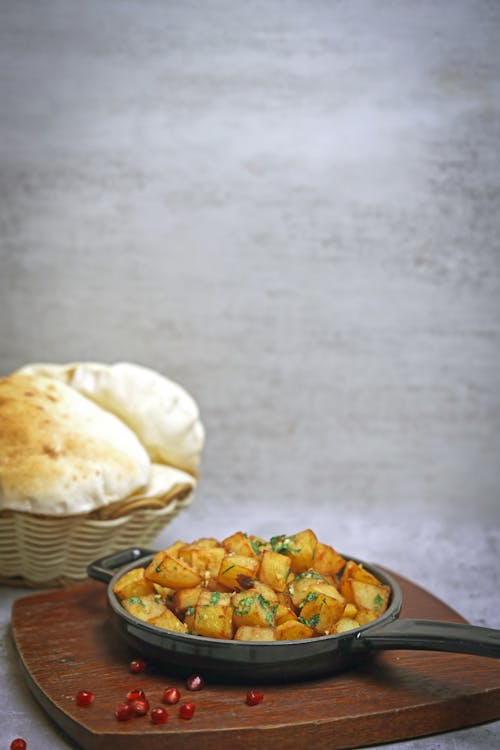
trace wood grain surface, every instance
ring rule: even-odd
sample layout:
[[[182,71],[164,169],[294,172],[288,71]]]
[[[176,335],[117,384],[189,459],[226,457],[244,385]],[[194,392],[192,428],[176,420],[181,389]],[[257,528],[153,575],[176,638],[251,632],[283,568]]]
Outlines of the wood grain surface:
[[[330,678],[264,687],[264,703],[250,708],[245,702],[246,687],[208,683],[204,690],[192,694],[186,690],[183,681],[150,664],[146,672],[135,676],[129,672],[130,649],[117,639],[108,616],[105,586],[95,582],[85,582],[68,589],[39,593],[17,600],[12,607],[12,633],[22,672],[34,694],[49,716],[84,750],[102,750],[111,746],[116,750],[154,750],[171,746],[179,750],[211,750],[244,746],[250,750],[271,748],[278,744],[281,750],[303,747],[313,750],[352,748],[427,735],[486,722],[500,717],[500,663],[496,660],[457,654],[397,651],[380,653],[352,670]],[[113,710],[129,688],[143,687],[152,706],[161,705],[162,690],[169,685],[179,686],[182,696],[180,704],[169,708],[169,723],[164,726],[154,726],[148,716],[118,723]],[[455,611],[423,589],[398,576],[405,600],[402,616],[463,621]],[[93,690],[96,701],[88,708],[76,706],[75,696],[79,689]],[[190,722],[179,718],[177,707],[188,700],[196,702],[196,714]]]

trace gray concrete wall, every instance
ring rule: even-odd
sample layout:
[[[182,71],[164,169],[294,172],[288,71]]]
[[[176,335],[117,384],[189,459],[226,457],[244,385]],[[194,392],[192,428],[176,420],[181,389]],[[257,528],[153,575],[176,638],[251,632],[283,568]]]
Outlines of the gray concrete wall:
[[[208,435],[196,513],[232,530],[254,514],[282,530],[287,508],[313,507],[313,522],[324,514],[413,513],[419,508],[430,516],[500,520],[500,44],[500,3],[483,0],[448,2],[413,1],[203,2],[35,0],[0,0],[0,375],[29,361],[128,360],[150,365],[185,385],[199,402]]]

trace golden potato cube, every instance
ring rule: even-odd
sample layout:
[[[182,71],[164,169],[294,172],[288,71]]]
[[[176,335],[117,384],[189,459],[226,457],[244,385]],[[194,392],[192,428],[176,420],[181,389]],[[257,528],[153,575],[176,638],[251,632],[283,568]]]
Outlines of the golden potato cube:
[[[211,591],[207,589],[202,589],[197,604],[201,605],[212,604],[218,604],[224,606],[230,606],[232,599],[232,593],[228,592]]]
[[[291,563],[291,570],[295,573],[301,573],[313,567],[313,562],[316,545],[318,540],[314,532],[310,529],[307,529],[287,538],[290,540],[286,554],[290,557]]]
[[[358,612],[358,608],[352,603],[347,603],[344,608],[343,617],[351,618],[355,619]]]
[[[162,551],[163,555],[169,554],[172,557],[178,557],[179,553],[184,547],[188,546],[186,542],[179,540],[163,550]]]
[[[277,592],[272,588],[268,585],[257,579],[253,583],[252,588],[262,595],[268,602],[273,603],[277,603],[279,600],[279,592]]]
[[[217,577],[217,581],[231,590],[240,590],[247,587],[246,585],[248,581],[252,581],[256,576],[259,568],[259,561],[254,557],[245,556],[232,553],[227,553],[222,560]]]
[[[295,607],[299,607],[308,590],[312,585],[321,583],[325,585],[329,583],[327,579],[311,569],[297,576],[288,584],[288,591]]]
[[[311,585],[311,589],[317,592],[322,593],[333,598],[337,600],[341,603],[343,608],[345,605],[345,599],[334,585],[320,582],[318,583],[314,583]]]
[[[203,590],[199,585],[198,587],[180,589],[173,595],[173,605],[175,613],[181,616],[185,614],[186,610],[191,607],[194,608],[198,601]]]
[[[276,610],[275,617],[275,624],[279,625],[289,620],[293,620],[297,621],[298,617],[294,609],[282,603],[278,603]]]
[[[140,596],[154,593],[154,586],[152,582],[147,580],[144,575],[146,569],[142,567],[130,570],[119,578],[114,585],[113,591],[121,600],[133,596]]]
[[[153,618],[157,617],[164,613],[167,609],[160,596],[156,594],[149,594],[142,596],[133,596],[123,600],[122,605],[129,613],[141,620],[149,622]]]
[[[274,629],[270,627],[256,627],[244,625],[237,629],[234,636],[234,640],[245,641],[272,641],[276,640],[276,637]]]
[[[226,606],[215,604],[201,605],[197,604],[195,608],[192,627],[192,631],[196,634],[219,639],[232,639],[233,633],[233,611],[231,606]]]
[[[334,632],[339,633],[348,631],[356,628],[360,626],[360,623],[356,619],[345,617],[341,617],[338,621],[335,626]]]
[[[188,629],[186,624],[179,619],[171,610],[167,609],[162,614],[149,620],[150,624],[172,631],[182,633],[186,633]]]
[[[178,589],[195,587],[202,581],[202,577],[199,572],[186,563],[177,558],[171,556],[166,554],[157,565],[153,560],[145,571],[146,578],[163,586]]]
[[[361,565],[351,560],[349,560],[346,564],[341,577],[339,589],[341,593],[349,603],[350,602],[355,603],[353,590],[352,587],[352,581],[356,580],[363,582],[370,583],[374,585],[381,585],[378,579]]]
[[[212,548],[221,547],[221,543],[217,539],[213,537],[203,537],[193,542],[193,546],[197,547],[197,548],[201,547],[206,548]]]
[[[360,608],[370,610],[379,616],[386,610],[390,594],[390,587],[383,585],[377,585],[363,581],[353,580],[351,584],[353,593],[354,603]]]
[[[243,532],[239,531],[223,540],[222,544],[226,552],[233,552],[233,553],[249,557],[258,557],[258,548],[254,548],[247,534]]]
[[[369,623],[377,619],[380,615],[375,613],[375,612],[367,609],[359,608],[356,614],[353,619],[356,619],[360,625],[364,625]]]
[[[298,620],[295,621],[289,620],[275,627],[275,632],[276,640],[296,640],[313,637],[314,633],[312,629]]]
[[[180,560],[181,559],[206,577],[217,577],[221,562],[225,554],[225,550],[221,547],[202,547],[188,546],[179,553]]]
[[[275,608],[257,590],[249,590],[233,594],[232,598],[233,616],[233,622],[236,628],[245,625],[260,627],[274,627],[275,621]]]
[[[313,559],[312,566],[319,574],[326,575],[335,576],[344,566],[346,562],[344,558],[331,546],[318,541],[316,545]]]
[[[258,576],[259,580],[269,586],[276,591],[284,592],[287,588],[287,580],[291,567],[291,562],[288,556],[277,552],[265,550],[262,555]]]
[[[343,614],[344,606],[343,602],[319,592],[310,590],[300,611],[299,620],[308,626],[317,634],[324,635],[331,633],[334,628],[336,623]]]

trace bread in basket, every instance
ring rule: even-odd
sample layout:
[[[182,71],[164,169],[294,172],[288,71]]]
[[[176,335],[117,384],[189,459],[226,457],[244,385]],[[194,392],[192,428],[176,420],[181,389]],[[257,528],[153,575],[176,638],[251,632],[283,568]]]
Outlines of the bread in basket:
[[[88,562],[123,547],[148,545],[176,513],[191,502],[197,482],[199,464],[204,442],[204,431],[195,401],[182,387],[151,369],[130,363],[105,364],[83,362],[64,365],[40,364],[28,365],[0,380],[0,581],[20,585],[38,586],[59,585],[85,578]]]

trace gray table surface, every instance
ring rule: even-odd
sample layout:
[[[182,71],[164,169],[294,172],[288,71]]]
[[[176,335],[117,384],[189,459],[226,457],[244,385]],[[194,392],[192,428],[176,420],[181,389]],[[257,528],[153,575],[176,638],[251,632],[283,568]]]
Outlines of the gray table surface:
[[[500,529],[478,523],[453,523],[416,517],[405,519],[393,518],[390,524],[368,515],[332,520],[331,516],[312,512],[312,528],[321,528],[323,539],[338,539],[355,554],[383,564],[429,590],[473,623],[500,629],[500,611],[498,607],[498,582],[500,571]],[[76,747],[71,741],[64,737],[36,702],[23,682],[9,631],[11,605],[15,598],[29,594],[26,590],[3,587],[0,591],[0,611],[2,634],[0,655],[3,667],[0,679],[0,747],[7,748],[14,737],[21,736],[27,740],[30,750],[56,750]],[[208,512],[203,502],[195,501],[189,510],[178,516],[158,537],[156,545],[161,546],[179,538],[190,540],[219,530],[222,535],[236,530],[237,519],[228,516],[227,509]],[[430,737],[414,739],[384,746],[407,750],[466,750],[500,747],[500,721]],[[286,519],[287,528],[283,530],[283,519],[278,531],[300,530],[305,519],[305,513],[293,512]],[[276,527],[253,518],[245,528],[258,533],[268,534],[277,531]]]

